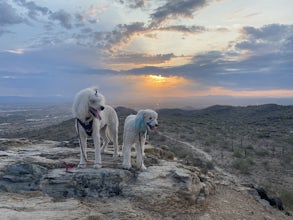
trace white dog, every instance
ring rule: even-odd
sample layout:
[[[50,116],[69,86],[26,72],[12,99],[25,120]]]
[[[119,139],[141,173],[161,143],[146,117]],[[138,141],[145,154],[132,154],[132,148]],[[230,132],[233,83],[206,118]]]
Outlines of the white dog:
[[[144,152],[144,146],[146,138],[147,132],[155,132],[158,125],[157,119],[159,115],[155,111],[148,109],[144,110],[140,110],[136,115],[132,115],[128,116],[125,120],[124,128],[123,141],[123,162],[122,166],[127,169],[131,168],[131,149],[134,144],[135,146],[137,155],[136,160],[137,168],[142,170],[146,170],[143,160]]]
[[[80,147],[80,162],[78,166],[82,168],[86,167],[87,159],[86,148],[87,150],[87,137],[92,136],[94,142],[95,152],[95,159],[94,168],[101,168],[102,164],[101,158],[101,154],[107,146],[110,140],[114,145],[114,157],[118,157],[118,119],[117,115],[115,111],[111,106],[105,105],[105,99],[103,95],[99,93],[97,88],[86,88],[77,93],[73,105],[73,114],[76,119],[76,127],[77,133],[79,137]],[[100,148],[100,138],[102,138],[103,142],[102,148]]]

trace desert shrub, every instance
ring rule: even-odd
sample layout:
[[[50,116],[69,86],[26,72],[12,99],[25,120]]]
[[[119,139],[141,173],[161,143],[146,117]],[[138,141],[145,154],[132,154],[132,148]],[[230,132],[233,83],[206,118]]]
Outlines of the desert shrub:
[[[227,149],[225,150],[230,149],[230,145],[231,145],[228,141],[224,140],[220,142],[219,145],[222,149]]]
[[[284,163],[290,166],[293,166],[293,153],[288,153],[284,155],[283,158]]]
[[[205,147],[204,150],[205,152],[210,153],[211,152],[211,148],[207,147]]]
[[[206,164],[207,169],[211,170],[212,169],[214,168],[214,163],[212,161],[208,161]]]
[[[212,145],[211,141],[207,140],[204,142],[205,147],[206,146],[211,146]]]
[[[159,139],[159,141],[164,142],[166,141],[166,137],[161,135]]]
[[[186,135],[185,134],[181,134],[180,137],[180,139],[185,139],[186,137]]]
[[[201,168],[203,170],[210,170],[214,168],[214,164],[213,161],[207,161],[203,159],[202,158],[201,156],[196,154],[197,153],[191,153],[187,155],[184,159],[186,164],[189,165],[195,166]]]
[[[232,164],[232,167],[238,170],[243,174],[249,174],[249,171],[251,167],[254,163],[252,159],[250,158],[246,158],[248,159],[239,159],[235,160]]]
[[[282,190],[280,194],[280,197],[284,204],[284,205],[290,209],[293,209],[293,191],[287,190]]]
[[[270,165],[269,161],[265,160],[267,161],[263,161],[262,163],[265,169],[268,171],[270,170]]]
[[[293,138],[291,137],[287,138],[284,140],[284,141],[291,145],[293,145]]]
[[[182,145],[178,145],[174,144],[175,145],[170,145],[169,147],[170,151],[172,151],[176,156],[176,157],[180,158],[184,158],[190,154],[192,150],[192,149],[186,146]]]
[[[239,149],[238,149],[234,151],[233,156],[238,158],[242,158],[243,156]]]
[[[258,156],[262,157],[267,156],[269,155],[269,151],[265,149],[257,149],[259,150],[255,150],[255,154]]]
[[[246,149],[250,150],[254,150],[253,144],[252,146],[251,144],[247,146]]]
[[[195,137],[192,135],[190,135],[186,137],[185,140],[185,141],[190,142],[194,142],[195,141]]]

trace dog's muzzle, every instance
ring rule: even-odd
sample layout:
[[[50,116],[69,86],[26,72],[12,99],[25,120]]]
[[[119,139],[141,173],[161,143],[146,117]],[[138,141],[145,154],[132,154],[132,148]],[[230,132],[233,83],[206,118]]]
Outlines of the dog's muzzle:
[[[158,124],[157,123],[153,124],[152,122],[147,122],[147,124],[148,130],[154,133],[158,132],[157,131]]]
[[[100,120],[101,120],[101,116],[100,116],[99,111],[100,109],[100,111],[104,110],[104,106],[100,106],[100,107],[99,110],[95,109],[96,108],[94,108],[90,106],[89,109],[90,113],[96,118]]]

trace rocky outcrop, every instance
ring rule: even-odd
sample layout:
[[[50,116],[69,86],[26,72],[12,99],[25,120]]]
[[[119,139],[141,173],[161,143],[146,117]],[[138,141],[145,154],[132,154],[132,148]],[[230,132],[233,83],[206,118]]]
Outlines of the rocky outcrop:
[[[69,172],[64,169],[55,169],[50,172],[44,176],[41,182],[41,188],[47,195],[58,198],[67,198],[71,197],[76,198],[86,198],[84,197],[93,198],[108,197],[117,196],[121,196],[123,192],[123,188],[129,183],[133,176],[131,172],[126,170],[117,169],[109,168],[95,169],[91,168],[85,169],[71,169]]]
[[[6,169],[0,179],[0,191],[9,192],[31,191],[40,190],[40,179],[47,173],[47,169],[44,167],[40,166],[36,164],[20,163],[16,163],[18,164],[13,164],[6,167]]]
[[[177,161],[174,161],[174,154],[167,149],[163,148],[154,148],[148,144],[146,151],[145,159],[148,169],[144,173],[134,169],[128,170],[120,168],[121,161],[121,157],[116,160],[112,159],[111,151],[103,155],[103,168],[99,169],[93,169],[91,165],[84,169],[78,169],[76,165],[78,161],[78,149],[74,149],[70,146],[62,146],[57,142],[46,142],[41,144],[36,144],[26,145],[24,149],[20,147],[14,148],[10,148],[10,154],[5,156],[2,165],[4,168],[0,174],[0,190],[6,192],[41,191],[48,196],[61,199],[70,198],[85,199],[83,198],[94,199],[117,197],[133,201],[149,210],[160,212],[162,208],[168,210],[180,205],[185,207],[196,205],[204,205],[207,196],[215,189],[211,175],[201,173],[199,169],[191,166],[187,166]],[[89,149],[89,159],[91,160],[93,156],[92,149]],[[8,163],[4,166],[5,159]],[[19,161],[14,164],[13,161]]]
[[[179,207],[188,207],[196,205],[203,206],[205,205],[206,198],[209,194],[214,192],[215,188],[211,177],[207,175],[203,178],[199,177],[202,175],[199,170],[171,161],[163,161],[158,165],[149,167],[147,171],[139,174],[135,182],[126,189],[124,191],[128,196],[133,198],[144,207],[155,212],[161,212],[164,210],[169,213],[175,211],[173,210]]]
[[[94,198],[118,196],[131,198],[153,207],[153,203],[163,205],[167,205],[174,201],[183,203],[193,205],[202,200],[214,190],[214,185],[209,177],[200,178],[200,172],[193,168],[184,166],[175,162],[170,162],[162,161],[159,165],[151,166],[144,172],[139,172],[120,169],[112,169],[108,168],[96,169],[71,169],[69,173],[62,169],[54,169],[44,176],[41,182],[41,189],[50,196],[59,198],[62,197],[66,198],[70,197],[81,198],[87,197]]]

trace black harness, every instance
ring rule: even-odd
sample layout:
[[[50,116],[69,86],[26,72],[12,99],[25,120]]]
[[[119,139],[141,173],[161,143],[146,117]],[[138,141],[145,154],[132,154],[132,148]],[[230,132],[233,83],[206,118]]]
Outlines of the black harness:
[[[83,127],[85,131],[88,136],[92,136],[93,128],[93,119],[89,121],[83,122],[78,118],[77,117],[77,122]]]

